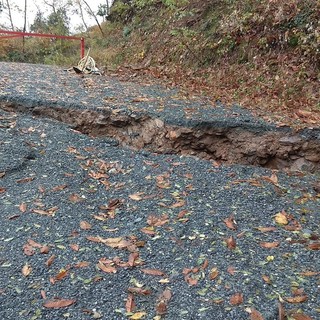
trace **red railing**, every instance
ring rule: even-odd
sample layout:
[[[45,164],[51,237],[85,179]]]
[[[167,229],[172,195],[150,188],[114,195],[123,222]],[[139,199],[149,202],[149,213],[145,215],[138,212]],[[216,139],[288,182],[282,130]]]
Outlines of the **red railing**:
[[[85,45],[84,38],[82,37],[69,36],[57,35],[50,34],[34,33],[25,32],[11,31],[0,29],[0,34],[7,34],[5,35],[0,35],[0,38],[5,38],[22,37],[26,36],[39,37],[43,37],[57,39],[62,39],[79,40],[80,42],[80,54],[81,58],[83,58],[85,54]]]

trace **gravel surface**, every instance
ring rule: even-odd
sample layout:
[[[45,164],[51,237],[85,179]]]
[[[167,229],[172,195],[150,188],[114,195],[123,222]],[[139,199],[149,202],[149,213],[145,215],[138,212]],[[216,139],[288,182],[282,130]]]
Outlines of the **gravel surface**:
[[[319,218],[320,205],[319,175],[287,174],[256,167],[239,166],[217,166],[216,163],[191,157],[152,154],[143,150],[139,152],[119,147],[115,140],[86,136],[61,123],[0,111],[0,207],[1,211],[0,246],[0,319],[141,319],[237,319],[258,319],[255,309],[267,320],[279,319],[279,302],[287,314],[298,320],[303,314],[319,320],[320,263]],[[37,85],[28,76],[28,66],[1,63],[1,72],[15,74],[18,85],[12,82],[12,76],[3,76],[0,81],[1,99],[15,99],[33,106],[36,101],[54,103],[68,107],[73,104],[79,107],[96,107],[112,96],[114,107],[119,92],[130,100],[151,93],[172,100],[177,91],[162,89],[153,85],[141,87],[137,84],[122,83],[114,79],[111,86],[104,79],[92,81],[105,81],[105,88],[85,91],[79,96],[79,89],[69,96],[75,86],[83,86],[84,79],[65,73],[51,74],[58,79],[49,84],[40,78]],[[239,122],[270,126],[239,109],[225,109],[221,106],[215,114],[216,118],[240,112]],[[179,97],[178,102],[189,108],[189,104],[200,110],[203,102],[187,101]],[[154,110],[160,106],[144,101],[139,106]],[[171,113],[168,108],[167,115],[188,120],[185,113]],[[52,73],[52,67],[33,66],[40,69]]]

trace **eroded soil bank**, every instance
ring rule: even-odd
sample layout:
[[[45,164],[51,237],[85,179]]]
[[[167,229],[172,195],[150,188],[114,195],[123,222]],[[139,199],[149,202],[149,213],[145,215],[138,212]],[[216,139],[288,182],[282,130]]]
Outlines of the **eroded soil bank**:
[[[33,115],[54,119],[69,124],[76,130],[92,136],[106,136],[114,138],[123,146],[127,146],[137,149],[145,149],[157,153],[167,153],[189,155],[212,160],[229,164],[241,164],[268,167],[274,169],[288,169],[294,171],[302,171],[315,172],[320,170],[320,129],[307,129],[297,132],[285,127],[272,127],[228,125],[223,121],[205,122],[190,121],[185,125],[178,125],[172,124],[158,117],[145,113],[108,108],[84,109],[47,106],[43,105],[32,106],[14,102],[0,102],[0,103],[1,108],[7,111],[15,111],[31,113]]]

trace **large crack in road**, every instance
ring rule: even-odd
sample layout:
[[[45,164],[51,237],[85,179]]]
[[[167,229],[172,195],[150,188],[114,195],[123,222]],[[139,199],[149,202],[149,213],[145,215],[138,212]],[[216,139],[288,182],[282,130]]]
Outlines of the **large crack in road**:
[[[259,128],[252,126],[226,125],[222,122],[213,124],[204,122],[186,126],[171,124],[160,118],[144,113],[127,112],[127,110],[115,110],[111,108],[81,109],[40,105],[32,106],[19,103],[1,101],[0,106],[3,110],[8,111],[31,113],[32,115],[54,119],[69,124],[76,130],[92,136],[107,136],[116,139],[121,145],[137,149],[144,149],[157,153],[168,153],[194,156],[228,164],[240,164],[266,167],[273,169],[297,171],[316,172],[320,171],[320,129],[307,129],[296,132],[289,128],[282,127],[276,128]]]

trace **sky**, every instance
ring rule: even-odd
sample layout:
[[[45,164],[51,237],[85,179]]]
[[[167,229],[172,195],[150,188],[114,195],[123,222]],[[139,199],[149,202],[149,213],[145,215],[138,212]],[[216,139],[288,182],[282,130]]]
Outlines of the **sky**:
[[[15,28],[22,29],[24,17],[23,13],[25,0],[10,0],[9,2],[11,6],[13,19],[14,24]],[[44,4],[42,0],[27,0],[28,7],[27,14],[27,27],[28,31],[31,24],[33,23],[35,15],[37,11],[37,6],[41,8],[44,12],[50,8]],[[70,26],[71,32],[76,32],[78,25],[82,24],[80,17],[74,14],[70,14]],[[105,4],[107,0],[87,0],[87,2],[90,6],[92,10],[96,13],[99,4]],[[0,24],[4,24],[9,27],[9,21],[6,14],[4,12],[0,14]],[[92,26],[96,24],[95,20],[91,16],[87,14],[85,16],[85,20],[88,26]],[[102,22],[102,17],[97,16],[99,22]],[[48,2],[52,2],[52,0],[48,0]],[[85,6],[83,3],[83,9]],[[20,7],[20,12],[18,11]]]

